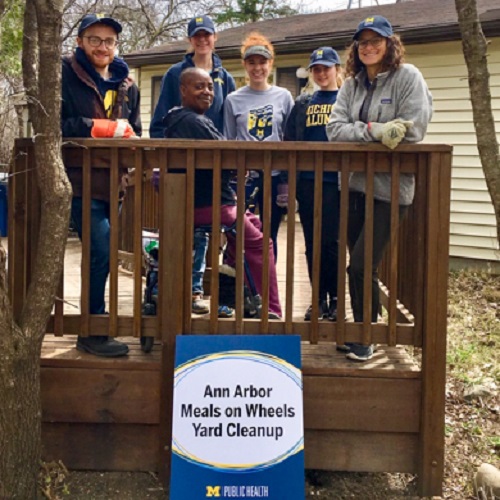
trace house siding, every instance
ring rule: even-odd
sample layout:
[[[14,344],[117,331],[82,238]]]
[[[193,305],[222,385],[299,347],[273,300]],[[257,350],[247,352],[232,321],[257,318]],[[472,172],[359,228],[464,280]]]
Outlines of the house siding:
[[[500,254],[496,237],[496,220],[484,177],[478,153],[469,94],[467,71],[463,56],[461,42],[457,41],[407,46],[407,61],[414,63],[422,72],[434,97],[434,113],[425,141],[433,143],[445,143],[454,145],[451,202],[450,256],[500,262]],[[500,37],[489,39],[488,60],[493,111],[496,123],[497,137],[500,142]],[[153,76],[161,76],[168,69],[168,65],[142,66],[140,74],[141,100],[141,110],[145,132],[148,130],[151,113],[151,81]],[[301,54],[278,56],[275,61],[275,68],[307,66],[310,52]],[[225,67],[236,77],[244,77],[240,60],[224,60]],[[345,53],[335,47],[345,62]]]
[[[450,256],[493,261],[500,261],[500,255],[496,238],[496,222],[493,208],[485,180],[478,152],[469,93],[467,70],[463,56],[461,42],[457,41],[411,46],[407,47],[407,59],[421,70],[433,95],[434,103],[434,113],[425,141],[435,143],[448,143],[454,146],[453,159],[450,226]],[[500,142],[500,38],[490,39],[488,62],[493,111],[496,124],[497,137]]]

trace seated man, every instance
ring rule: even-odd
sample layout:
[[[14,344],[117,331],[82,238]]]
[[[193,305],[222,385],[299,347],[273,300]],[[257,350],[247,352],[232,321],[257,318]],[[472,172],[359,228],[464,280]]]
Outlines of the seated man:
[[[210,107],[214,97],[213,83],[209,74],[205,71],[198,68],[188,68],[182,72],[180,79],[180,86],[182,101],[182,107],[173,108],[165,117],[166,138],[176,138],[210,140],[225,140],[216,128],[211,120],[203,115]],[[257,226],[256,221],[252,221],[250,215],[246,214],[244,220],[244,238],[245,256],[258,293],[262,295],[262,266],[263,236]],[[194,222],[195,226],[205,226],[212,224],[212,193],[213,175],[211,170],[196,170],[195,177]],[[235,195],[229,184],[229,171],[223,169],[222,176],[221,203],[221,224],[231,226],[235,223],[237,215]],[[281,318],[281,308],[279,300],[273,246],[269,239],[269,319],[277,319]],[[228,234],[228,240],[229,252],[234,255],[235,245],[235,238]]]

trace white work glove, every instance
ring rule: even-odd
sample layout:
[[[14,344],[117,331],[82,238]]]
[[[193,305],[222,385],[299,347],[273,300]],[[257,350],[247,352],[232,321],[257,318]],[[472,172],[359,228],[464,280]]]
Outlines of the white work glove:
[[[408,129],[413,126],[413,122],[404,120],[398,118],[386,123],[371,122],[368,124],[368,128],[371,134],[375,139],[379,140],[387,147],[391,149],[395,149],[405,136]]]

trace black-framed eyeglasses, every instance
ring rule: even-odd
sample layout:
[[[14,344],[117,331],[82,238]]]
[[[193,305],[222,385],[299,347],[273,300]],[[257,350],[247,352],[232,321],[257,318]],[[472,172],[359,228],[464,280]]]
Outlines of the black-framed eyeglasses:
[[[85,38],[88,39],[89,44],[93,47],[99,47],[103,42],[107,49],[110,49],[114,48],[119,44],[119,40],[114,38],[107,38],[103,39],[97,36],[84,36],[81,38]]]
[[[360,48],[365,49],[369,47],[367,46],[370,46],[374,48],[378,48],[382,43],[384,39],[383,37],[373,37],[373,38],[360,41],[357,41],[357,47]]]

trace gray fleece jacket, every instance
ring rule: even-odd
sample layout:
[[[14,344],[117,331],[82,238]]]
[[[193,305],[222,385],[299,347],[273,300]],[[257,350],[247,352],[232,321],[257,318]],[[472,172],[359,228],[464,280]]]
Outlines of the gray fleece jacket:
[[[327,135],[330,141],[351,142],[376,141],[368,129],[368,122],[385,123],[397,118],[413,121],[414,125],[407,132],[404,142],[420,142],[425,135],[428,124],[432,116],[432,97],[423,76],[417,68],[410,64],[403,64],[397,70],[378,74],[371,86],[367,85],[367,76],[364,69],[353,78],[349,78],[340,89],[335,106],[326,127]],[[390,174],[380,173],[375,175],[374,184],[374,197],[379,200],[390,202],[391,182]],[[410,205],[414,199],[415,181],[413,174],[400,174],[400,193],[399,204]],[[348,184],[351,190],[365,192],[365,173],[352,173]]]

